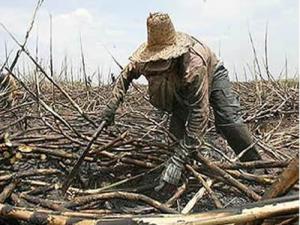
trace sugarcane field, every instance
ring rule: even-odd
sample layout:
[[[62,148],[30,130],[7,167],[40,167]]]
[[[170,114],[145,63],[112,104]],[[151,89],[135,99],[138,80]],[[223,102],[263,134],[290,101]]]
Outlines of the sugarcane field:
[[[227,0],[175,1],[171,4],[167,1],[105,1],[13,0],[0,2],[0,225],[219,225],[223,224],[250,225],[276,225],[299,224],[299,2],[278,0],[258,1]]]

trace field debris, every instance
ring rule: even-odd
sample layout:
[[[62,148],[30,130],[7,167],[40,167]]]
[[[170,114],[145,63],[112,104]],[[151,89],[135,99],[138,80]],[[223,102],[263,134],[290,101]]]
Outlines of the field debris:
[[[185,217],[187,221],[196,220],[198,212],[214,215],[214,209],[241,208],[248,204],[267,198],[264,193],[269,193],[280,174],[291,163],[298,159],[299,138],[298,111],[298,83],[289,83],[265,81],[260,84],[264,94],[261,103],[257,101],[257,82],[235,83],[235,89],[240,93],[244,117],[251,129],[263,158],[262,161],[241,163],[224,140],[215,130],[212,117],[210,121],[210,127],[205,137],[206,143],[191,159],[187,165],[185,177],[176,192],[169,196],[154,192],[154,187],[158,181],[163,164],[172,153],[172,147],[176,141],[168,131],[168,123],[169,115],[156,110],[147,101],[146,86],[137,85],[129,91],[124,103],[118,111],[115,125],[104,130],[94,142],[77,175],[65,195],[61,191],[62,185],[74,164],[88,144],[96,129],[94,125],[101,123],[101,113],[107,103],[112,87],[107,85],[86,89],[85,84],[57,82],[62,91],[52,91],[52,84],[46,81],[36,83],[32,82],[24,82],[19,90],[24,94],[19,96],[13,107],[1,110],[0,139],[0,204],[1,220],[12,218],[33,221],[32,212],[47,213],[55,221],[68,220],[72,218],[88,219],[92,221],[111,219],[139,218],[151,214],[155,225],[155,215],[185,213],[193,215]],[[294,193],[298,191],[295,174],[286,183],[290,182],[289,187],[270,196],[278,205],[279,213],[290,214],[279,220],[287,220],[295,217],[297,198],[291,197],[276,201],[276,197],[281,196],[287,192]],[[158,224],[167,224],[179,218],[165,215],[166,220]],[[254,168],[268,172],[264,176],[252,172]],[[265,216],[257,217],[262,219],[274,216],[278,214],[263,214],[263,210],[257,210]],[[35,90],[38,84],[39,94],[33,91],[29,93],[25,90]],[[255,219],[244,220],[242,212],[240,221],[251,221]]]
[[[14,101],[0,108],[0,224],[47,224],[51,225],[80,224],[161,224],[204,224],[208,225],[221,224],[292,224],[298,221],[299,201],[298,191],[299,169],[299,80],[275,80],[269,70],[267,52],[267,31],[265,37],[265,53],[264,62],[267,78],[263,77],[251,34],[249,35],[255,59],[253,73],[254,81],[234,83],[234,90],[239,93],[244,120],[251,129],[255,142],[262,156],[261,161],[241,162],[238,160],[246,150],[237,156],[215,129],[212,112],[203,145],[189,158],[181,183],[174,192],[161,193],[154,190],[158,183],[160,175],[165,163],[173,153],[174,147],[178,140],[168,131],[170,115],[154,108],[148,101],[147,86],[133,83],[122,106],[118,109],[114,125],[104,129],[97,128],[102,124],[101,115],[111,96],[113,85],[101,83],[101,75],[98,71],[98,86],[93,85],[85,70],[85,61],[81,42],[81,53],[83,82],[79,81],[65,68],[57,75],[53,67],[52,42],[52,17],[50,28],[50,68],[45,65],[25,47],[35,22],[36,15],[44,0],[38,0],[33,16],[22,43],[1,23],[2,27],[19,47],[13,60],[8,60],[9,56],[1,67],[1,72],[6,71],[12,76],[17,85],[14,95]],[[26,73],[16,66],[21,53],[34,64],[34,71]],[[73,171],[74,165],[86,149],[86,155]],[[113,56],[114,61],[121,67]]]

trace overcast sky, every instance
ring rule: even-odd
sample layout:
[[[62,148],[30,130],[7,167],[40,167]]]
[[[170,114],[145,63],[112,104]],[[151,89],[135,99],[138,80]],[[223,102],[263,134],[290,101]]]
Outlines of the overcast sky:
[[[299,46],[299,9],[298,0],[187,0],[118,0],[46,0],[38,13],[38,18],[28,46],[33,54],[37,35],[39,33],[39,56],[46,64],[48,60],[49,42],[49,14],[53,14],[53,32],[54,58],[56,70],[59,70],[63,58],[66,54],[70,62],[76,67],[80,67],[80,47],[79,38],[81,32],[88,73],[93,73],[99,66],[106,75],[110,68],[115,72],[119,71],[103,46],[110,50],[113,54],[123,65],[127,63],[129,55],[146,39],[146,19],[150,12],[160,11],[169,13],[177,30],[191,34],[208,44],[223,60],[231,72],[231,77],[235,77],[232,72],[237,71],[239,78],[243,78],[243,66],[248,71],[247,64],[253,66],[253,55],[248,34],[248,29],[252,33],[260,61],[264,56],[264,36],[267,23],[269,34],[269,62],[272,73],[276,76],[283,70],[286,57],[288,64],[288,71],[291,77],[297,72],[299,60],[298,56]],[[36,3],[36,0],[0,0],[0,19],[17,37],[22,41]],[[4,31],[0,28],[0,62],[4,62],[4,43],[6,42],[9,50],[17,48]]]

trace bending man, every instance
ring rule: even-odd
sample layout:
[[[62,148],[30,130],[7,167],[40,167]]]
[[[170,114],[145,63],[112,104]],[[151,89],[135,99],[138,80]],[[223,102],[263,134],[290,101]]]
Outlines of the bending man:
[[[191,152],[201,146],[202,138],[206,129],[209,116],[209,105],[213,107],[216,128],[227,140],[229,144],[237,155],[252,144],[251,135],[248,130],[247,126],[243,123],[240,113],[240,105],[237,97],[232,90],[227,71],[223,64],[207,46],[193,37],[181,32],[176,32],[172,23],[168,15],[161,13],[153,13],[148,17],[147,22],[148,40],[137,49],[130,58],[130,62],[122,71],[116,83],[113,91],[113,95],[104,113],[104,118],[110,125],[113,121],[115,113],[118,107],[122,102],[132,80],[137,79],[140,75],[144,75],[148,81],[148,90],[151,104],[156,107],[172,114],[170,125],[170,131],[180,140],[178,145],[175,149],[173,155],[168,162],[161,176],[160,182],[160,187],[167,185],[178,185],[185,163]],[[241,157],[241,161],[249,161],[262,159],[254,145]]]

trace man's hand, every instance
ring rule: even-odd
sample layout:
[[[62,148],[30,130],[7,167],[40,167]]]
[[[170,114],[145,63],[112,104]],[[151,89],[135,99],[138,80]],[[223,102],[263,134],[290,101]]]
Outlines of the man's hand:
[[[180,180],[182,173],[183,168],[183,164],[180,162],[179,162],[172,157],[166,166],[166,167],[162,174],[161,179],[163,181],[169,184],[171,184],[177,186]]]
[[[171,197],[177,188],[177,186],[167,183],[166,182],[161,180],[158,186],[155,187],[155,191],[159,193],[161,195],[159,196],[164,196],[164,199],[167,199]]]
[[[183,168],[183,163],[182,163],[176,159],[177,158],[173,156],[168,162],[164,170],[161,175],[159,184],[156,188],[155,186],[155,191],[159,192],[163,192],[164,194],[171,195],[176,189],[181,177]]]
[[[176,189],[181,177],[182,171],[183,168],[179,166],[179,167],[171,161],[171,158],[168,163],[162,173],[159,182],[159,184],[156,188],[155,186],[155,191],[158,192],[163,195],[167,198],[170,198]]]
[[[112,102],[110,102],[104,110],[102,114],[102,120],[105,121],[106,121],[107,126],[113,125],[114,124],[114,120],[117,107],[117,104]]]
[[[160,184],[154,189],[157,191],[165,191],[165,189],[169,189],[168,185],[169,186],[173,187],[172,186],[176,188],[181,178],[184,167],[184,163],[185,164],[189,154],[188,150],[183,143],[180,143],[175,150],[175,154],[169,159],[163,172],[162,173],[160,180]]]
[[[109,108],[107,107],[104,111],[102,117],[102,119],[104,122],[105,120],[108,126],[115,124],[114,123],[115,112],[114,112]]]

